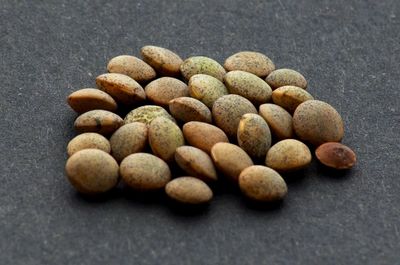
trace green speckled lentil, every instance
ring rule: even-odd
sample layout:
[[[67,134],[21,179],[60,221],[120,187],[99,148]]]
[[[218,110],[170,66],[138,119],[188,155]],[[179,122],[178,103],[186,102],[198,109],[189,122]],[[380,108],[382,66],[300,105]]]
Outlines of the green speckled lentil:
[[[127,114],[124,120],[125,125],[126,124],[134,122],[141,122],[146,124],[150,124],[152,120],[158,117],[164,117],[171,120],[171,121],[175,121],[173,117],[163,108],[159,106],[151,105],[147,105],[136,108]]]
[[[271,87],[273,89],[283,86],[291,85],[306,89],[307,85],[307,82],[303,75],[296,71],[295,70],[283,68],[284,69],[278,69],[273,71],[267,76],[266,81]]]
[[[224,95],[228,95],[228,90],[222,82],[216,78],[212,76],[203,74],[196,74],[191,77],[189,81],[189,90],[190,96],[199,100],[204,103],[207,107],[212,108],[214,102],[219,98]]]
[[[263,80],[254,74],[242,71],[237,70],[229,72],[225,75],[225,83],[228,90],[231,94],[237,94],[242,96],[250,100],[253,104],[258,105],[268,102],[271,98],[272,90],[268,84]]]
[[[224,68],[216,61],[210,58],[203,56],[195,56],[187,59],[183,62],[180,68],[182,74],[186,80],[189,80],[193,75],[198,74],[204,74],[212,76],[222,81],[226,72]]]

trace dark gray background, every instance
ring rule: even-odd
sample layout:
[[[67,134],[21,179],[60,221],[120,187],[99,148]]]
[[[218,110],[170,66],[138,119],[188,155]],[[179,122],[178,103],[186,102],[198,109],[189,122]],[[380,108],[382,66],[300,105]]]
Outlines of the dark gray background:
[[[398,171],[400,159],[399,145],[400,101],[400,0],[374,1],[349,0],[331,1],[325,0],[219,1],[28,1],[0,0],[0,108],[1,112],[0,129],[0,264],[335,264],[400,264],[400,184]],[[163,46],[178,52],[184,58],[193,55],[206,55],[223,62],[226,57],[240,50],[256,50],[267,54],[280,67],[296,68],[308,78],[310,92],[317,98],[332,103],[344,117],[346,133],[344,141],[357,152],[359,161],[354,169],[346,173],[334,173],[314,164],[289,182],[289,195],[282,205],[269,209],[249,207],[233,188],[219,189],[209,208],[189,213],[169,205],[164,197],[144,198],[122,191],[101,200],[89,200],[78,195],[66,181],[64,170],[66,143],[75,135],[72,126],[75,115],[65,103],[67,94],[83,87],[93,87],[95,77],[104,72],[107,61],[118,54],[138,54],[140,47],[148,44]]]

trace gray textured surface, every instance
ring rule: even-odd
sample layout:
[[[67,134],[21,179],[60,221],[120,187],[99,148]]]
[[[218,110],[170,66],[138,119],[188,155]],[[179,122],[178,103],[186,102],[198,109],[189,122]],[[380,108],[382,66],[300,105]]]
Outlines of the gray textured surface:
[[[399,130],[400,116],[400,0],[374,1],[343,0],[337,1],[298,0],[252,1],[142,1],[14,1],[0,0],[0,45],[1,49],[0,72],[0,150],[0,264],[333,264],[400,264],[400,184],[398,171],[400,158]],[[140,47],[147,44],[159,45],[178,51],[183,58],[192,55],[206,55],[223,62],[224,58],[242,49],[257,50],[268,54],[278,66],[297,69],[309,79],[309,90],[316,98],[328,101],[339,110],[345,121],[346,134],[344,142],[354,148],[360,158],[357,167],[343,176],[322,169],[314,164],[298,180],[289,182],[289,196],[281,207],[265,210],[248,208],[236,191],[221,190],[209,208],[196,214],[186,214],[169,207],[162,196],[152,200],[119,193],[103,201],[91,201],[76,195],[64,177],[65,148],[68,141],[74,134],[72,125],[75,115],[65,103],[66,95],[79,88],[94,86],[94,77],[104,72],[108,59],[119,54],[137,54]]]

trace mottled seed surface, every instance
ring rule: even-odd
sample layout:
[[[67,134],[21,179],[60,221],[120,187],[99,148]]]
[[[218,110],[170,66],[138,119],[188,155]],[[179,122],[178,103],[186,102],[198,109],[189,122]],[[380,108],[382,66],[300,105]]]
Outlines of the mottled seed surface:
[[[132,110],[125,116],[124,123],[126,124],[134,122],[141,122],[146,124],[150,124],[152,120],[158,117],[162,117],[172,120],[170,121],[174,121],[174,118],[163,108],[159,106],[151,105],[145,105]]]
[[[211,152],[211,156],[215,165],[224,175],[228,177],[235,182],[237,182],[239,175],[243,169],[253,165],[253,162],[246,152],[238,146],[233,144],[227,143],[217,143],[212,147]]]
[[[184,138],[181,130],[175,123],[168,119],[163,117],[158,117],[151,122],[149,126],[149,143],[152,150],[155,155],[161,158],[165,161],[169,163],[174,160],[174,154],[177,147],[184,145]]]
[[[267,152],[271,145],[271,135],[270,130],[267,124],[263,118],[257,114],[247,113],[242,116],[239,123],[237,134],[238,145],[252,157],[257,158],[264,158]]]
[[[128,106],[136,104],[141,102],[145,100],[146,96],[144,90],[140,84],[130,77],[122,74],[116,73],[110,73],[106,74],[102,74],[96,78],[96,83],[97,87],[110,95],[117,101],[123,104]]]
[[[173,99],[169,103],[169,108],[170,112],[175,119],[185,123],[192,121],[198,121],[202,122],[211,123],[212,121],[212,115],[210,109],[200,101],[196,99],[189,97],[182,97]]]
[[[228,94],[228,91],[223,82],[212,76],[204,74],[196,74],[191,77],[188,84],[190,96],[199,100],[211,109],[216,100],[221,97]]]
[[[134,56],[126,55],[121,55],[111,59],[108,64],[107,67],[108,72],[113,73],[118,73],[129,76],[139,83],[149,82],[156,77],[156,73],[154,69],[149,65],[140,59]]]
[[[201,122],[192,121],[184,124],[183,129],[183,133],[186,140],[189,144],[202,150],[209,154],[210,154],[212,148],[216,143],[221,142],[229,142],[228,138],[224,132],[219,128],[213,125]]]
[[[188,87],[185,83],[178,79],[170,77],[162,77],[150,82],[145,88],[146,98],[155,104],[165,107],[168,107],[168,103],[173,99],[180,97],[184,97],[189,96],[189,92]]]
[[[220,128],[230,137],[236,137],[238,125],[242,116],[247,113],[257,113],[257,111],[253,104],[250,101],[243,97],[238,95],[225,95],[216,100],[213,106],[212,111],[213,119],[216,125]]]
[[[308,100],[312,100],[314,99],[312,95],[305,90],[299,87],[293,86],[282,86],[284,87],[280,87],[273,91],[272,96],[273,103],[282,107],[288,111],[288,112],[293,113],[297,107],[299,105],[304,102]]]
[[[198,179],[193,177],[186,176],[184,177],[180,177],[173,180],[168,183],[165,188],[166,194],[171,198],[176,201],[187,204],[203,204],[208,202],[212,199],[213,195],[212,190],[208,187],[206,183]]]
[[[256,75],[262,78],[264,78],[275,69],[275,66],[271,59],[265,55],[259,52],[249,51],[242,51],[232,55],[225,60],[224,67],[227,71],[242,70]]]
[[[69,95],[67,101],[71,108],[78,113],[83,113],[92,110],[99,109],[111,111],[117,111],[117,104],[115,100],[108,94],[98,89],[90,88],[85,88],[74,92]]]
[[[175,154],[175,160],[181,169],[182,168],[189,175],[203,180],[204,181],[213,181],[217,180],[217,173],[212,160],[209,155],[200,149],[190,146],[181,146],[176,149]]]
[[[340,115],[332,106],[325,102],[317,100],[308,100],[299,105],[296,109],[293,116],[293,127],[296,134],[301,140],[308,142],[316,146],[326,142],[340,142],[344,135],[344,127],[342,119]]]
[[[96,132],[100,134],[107,135],[111,134],[121,126],[122,126],[123,122],[122,118],[116,114],[109,111],[101,110],[93,110],[84,113],[78,116],[74,123],[74,127],[79,133],[90,132]]]
[[[204,74],[212,76],[216,78],[221,81],[223,81],[224,76],[226,72],[224,68],[216,61],[210,58],[203,56],[196,56],[188,58],[184,61],[180,67],[181,72],[183,76],[188,81],[193,75],[198,74]]]
[[[295,70],[283,68],[284,69],[278,69],[273,71],[267,76],[266,81],[271,87],[273,89],[280,88],[278,87],[290,85],[299,87],[305,89],[307,88],[307,82],[303,75],[296,71]]]
[[[280,172],[289,172],[299,170],[304,168],[308,166],[311,162],[312,157],[309,148],[303,143],[297,140],[293,139],[287,139],[278,142],[270,148],[267,154],[265,162],[267,166]]]
[[[318,160],[323,164],[329,167],[336,169],[348,169],[354,166],[356,162],[356,155],[353,150],[346,146],[340,143],[334,142],[329,142],[321,145],[316,149],[315,153]]]
[[[243,170],[239,176],[239,186],[243,194],[247,197],[251,199],[256,201],[269,202],[273,201],[282,200],[286,196],[288,189],[286,184],[283,178],[279,174],[279,173],[272,169],[264,166],[257,166],[251,166]]]
[[[98,149],[103,151],[109,154],[111,150],[110,143],[105,137],[100,134],[96,133],[83,133],[75,137],[68,143],[67,148],[67,152],[69,156],[70,156],[79,151],[85,149]]]
[[[120,174],[124,182],[133,189],[143,191],[156,190],[164,188],[166,184],[170,181],[171,177],[171,173],[169,168],[167,164],[161,159],[151,154],[143,153],[136,153],[128,156],[121,162],[120,167]]]
[[[270,101],[272,93],[272,90],[268,84],[263,80],[259,77],[251,73],[236,70],[234,71],[228,72],[225,76],[224,80],[229,93],[239,95],[244,97],[251,101],[254,105],[259,105]]]
[[[110,140],[112,155],[118,162],[122,161],[125,157],[131,154],[143,151],[147,144],[148,138],[148,129],[145,123],[134,122],[132,123],[126,124],[121,127],[111,136]]]
[[[262,116],[267,123],[270,129],[272,134],[279,140],[287,139],[289,138],[293,138],[294,134],[293,129],[293,125],[292,116],[286,110],[279,106],[274,104],[267,103],[260,106],[259,109],[259,115]]]
[[[154,68],[160,75],[165,76],[180,77],[180,67],[183,61],[177,54],[168,49],[156,46],[149,45],[142,47],[141,52],[144,61]]]
[[[111,155],[99,149],[84,149],[73,154],[67,161],[65,168],[68,179],[74,188],[75,187],[80,193],[89,194],[95,194],[107,192],[117,185],[119,178],[118,170],[119,168],[117,163]]]

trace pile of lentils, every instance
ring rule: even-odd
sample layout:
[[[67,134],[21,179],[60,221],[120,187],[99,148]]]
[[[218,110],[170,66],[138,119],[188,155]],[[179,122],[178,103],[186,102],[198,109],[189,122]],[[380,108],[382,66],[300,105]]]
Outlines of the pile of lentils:
[[[81,193],[94,195],[107,192],[119,184],[120,179],[133,190],[140,192],[164,190],[168,197],[183,204],[201,204],[209,202],[213,198],[212,183],[219,181],[238,185],[243,195],[252,200],[264,202],[280,201],[287,195],[288,189],[282,174],[303,169],[311,163],[312,155],[309,146],[314,149],[316,158],[323,164],[334,169],[349,169],[355,164],[356,155],[350,148],[340,143],[344,135],[344,126],[340,114],[328,103],[317,100],[306,90],[307,82],[303,75],[292,69],[276,69],[270,58],[260,52],[244,51],[234,54],[226,59],[223,66],[213,59],[202,56],[193,56],[183,61],[176,53],[164,48],[155,46],[144,46],[140,51],[142,59],[128,55],[117,56],[108,62],[107,72],[96,77],[96,88],[85,88],[74,92],[68,96],[68,105],[79,114],[73,125],[79,134],[68,143],[67,150],[69,158],[66,164],[66,174],[71,184]],[[123,120],[120,114],[122,109],[128,110]]]

